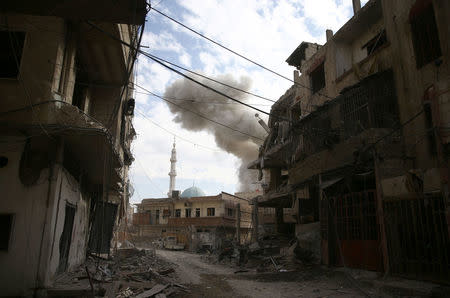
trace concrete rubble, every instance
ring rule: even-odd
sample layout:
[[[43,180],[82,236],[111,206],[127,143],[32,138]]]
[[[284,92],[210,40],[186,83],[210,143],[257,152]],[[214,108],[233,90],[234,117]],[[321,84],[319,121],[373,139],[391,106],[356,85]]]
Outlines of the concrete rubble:
[[[173,274],[175,271],[172,264],[155,256],[155,249],[139,249],[134,247],[120,248],[110,257],[90,255],[85,263],[73,271],[65,273],[58,278],[53,288],[48,290],[48,297],[114,297],[118,298],[133,297],[156,297],[160,298],[169,296],[181,291],[188,291],[186,287],[176,282],[176,278]],[[134,246],[129,241],[126,246]]]

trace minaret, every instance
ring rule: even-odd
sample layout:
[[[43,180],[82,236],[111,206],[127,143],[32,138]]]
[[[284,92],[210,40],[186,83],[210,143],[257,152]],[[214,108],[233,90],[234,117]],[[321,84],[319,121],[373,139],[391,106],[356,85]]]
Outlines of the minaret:
[[[170,182],[168,195],[169,199],[172,195],[172,191],[175,190],[175,186],[176,168],[176,156],[175,141],[174,139],[173,148],[171,152],[171,159],[170,157],[171,166],[170,171],[168,175],[170,176]]]

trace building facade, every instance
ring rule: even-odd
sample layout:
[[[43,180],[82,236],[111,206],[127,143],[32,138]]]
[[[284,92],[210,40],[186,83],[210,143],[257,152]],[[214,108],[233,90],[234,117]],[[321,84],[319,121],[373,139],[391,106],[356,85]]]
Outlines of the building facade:
[[[0,256],[0,288],[3,295],[24,296],[34,295],[50,287],[58,275],[84,262],[87,253],[109,253],[111,239],[119,222],[126,217],[129,194],[128,168],[133,160],[129,147],[135,135],[131,122],[134,104],[129,83],[133,77],[133,66],[137,52],[119,42],[124,41],[136,49],[147,9],[145,1],[116,1],[113,9],[108,1],[78,1],[61,4],[57,1],[43,1],[7,1],[1,4],[0,19],[0,132],[0,183],[3,193],[0,200],[1,239]]]
[[[144,199],[137,207],[137,213],[134,214],[133,223],[137,229],[135,238],[139,241],[146,240],[150,241],[164,238],[168,236],[177,236],[177,242],[183,244],[185,248],[194,251],[204,248],[216,249],[222,246],[225,241],[238,241],[243,242],[250,241],[251,219],[252,209],[248,200],[223,192],[215,196],[200,196],[203,192],[196,187],[191,187],[184,191],[179,198],[159,199]]]
[[[326,31],[327,41],[324,45],[302,42],[286,61],[297,69],[294,73],[294,85],[273,105],[269,121],[270,133],[260,151],[259,158],[248,167],[262,171],[266,182],[265,193],[258,198],[258,205],[277,208],[277,228],[281,233],[288,224],[282,221],[283,208],[293,208],[296,214],[295,235],[301,240],[304,234],[314,234],[313,243],[309,243],[322,263],[381,271],[419,279],[448,280],[450,276],[449,209],[449,187],[450,56],[450,28],[449,24],[450,2],[438,0],[419,0],[397,1],[371,0],[363,7],[355,0],[353,4],[354,16],[334,34],[330,29]]]

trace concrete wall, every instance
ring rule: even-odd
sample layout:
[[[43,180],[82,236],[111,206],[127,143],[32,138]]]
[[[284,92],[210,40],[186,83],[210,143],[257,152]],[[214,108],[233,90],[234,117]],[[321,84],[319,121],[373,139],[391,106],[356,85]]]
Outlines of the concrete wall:
[[[55,216],[56,220],[53,230],[55,237],[52,244],[50,266],[50,275],[56,275],[59,263],[60,255],[59,246],[60,240],[64,225],[66,204],[70,204],[76,208],[72,234],[71,244],[69,252],[68,265],[67,270],[69,271],[84,262],[86,254],[86,250],[89,233],[89,228],[90,200],[89,196],[81,193],[78,182],[63,168],[62,173],[61,182],[58,197],[57,208]]]
[[[14,213],[14,221],[11,233],[8,251],[0,251],[0,287],[2,295],[24,295],[29,294],[31,289],[35,287],[40,248],[48,190],[48,168],[42,171],[40,177],[35,185],[30,187],[26,187],[19,181],[19,165],[22,151],[24,147],[24,138],[8,138],[2,137],[3,140],[7,139],[10,144],[0,143],[0,149],[1,155],[7,157],[9,161],[6,167],[0,169],[0,184],[2,191],[0,202],[0,213]]]
[[[185,209],[190,208],[191,210],[191,217],[195,217],[195,212],[196,208],[200,208],[200,217],[207,217],[207,208],[215,208],[215,217],[221,217],[225,216],[225,209],[224,202],[220,200],[214,199],[209,200],[192,200],[189,206],[185,206],[185,200],[175,201],[174,204],[174,211],[171,217],[175,217],[175,209],[181,209],[181,217],[184,218],[185,216]]]
[[[54,165],[51,179],[49,168],[42,170],[38,180],[33,186],[24,186],[19,178],[19,166],[25,140],[21,138],[8,138],[8,143],[0,145],[0,154],[8,158],[9,162],[6,167],[0,169],[0,184],[3,190],[2,198],[0,200],[0,213],[14,213],[14,222],[11,233],[9,251],[0,251],[0,287],[2,295],[29,295],[34,287],[49,285],[55,277],[57,268],[59,264],[59,245],[65,217],[65,204],[70,203],[76,207],[71,246],[69,253],[68,266],[69,270],[84,261],[87,236],[90,200],[81,194],[78,182],[59,165]],[[11,143],[17,145],[11,147]],[[40,269],[38,274],[38,265]]]
[[[1,15],[1,27],[6,27],[11,29],[11,31],[21,31],[26,33],[22,57],[20,64],[18,79],[0,79],[0,92],[2,96],[0,103],[0,111],[10,110],[27,106],[31,103],[36,103],[53,99],[52,91],[57,91],[62,60],[62,50],[64,42],[64,23],[62,19],[54,17],[41,17],[17,15]]]

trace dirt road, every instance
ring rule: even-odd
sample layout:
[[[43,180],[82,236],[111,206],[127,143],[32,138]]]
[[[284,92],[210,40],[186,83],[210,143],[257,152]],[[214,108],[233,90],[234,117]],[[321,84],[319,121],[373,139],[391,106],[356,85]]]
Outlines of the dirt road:
[[[180,251],[157,250],[157,255],[177,265],[176,271],[181,283],[190,284],[191,293],[178,295],[175,297],[264,297],[268,298],[281,297],[365,297],[369,295],[373,297],[390,297],[376,293],[374,289],[366,288],[354,284],[341,272],[330,271],[320,267],[309,268],[298,272],[258,273],[254,272],[242,273],[233,273],[237,270],[224,265],[210,264],[202,260],[201,255]]]

